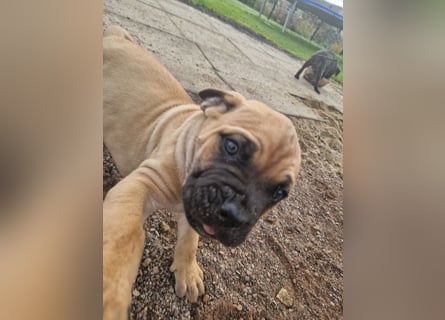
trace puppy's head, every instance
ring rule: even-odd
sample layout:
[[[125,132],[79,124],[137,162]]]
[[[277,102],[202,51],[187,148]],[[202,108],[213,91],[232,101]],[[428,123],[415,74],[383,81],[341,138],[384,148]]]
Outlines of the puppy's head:
[[[337,66],[336,65],[335,74],[336,75],[338,75],[341,71],[339,67]]]
[[[191,170],[183,185],[183,202],[188,222],[200,235],[214,238],[228,246],[235,246],[241,244],[261,216],[288,195],[295,182],[300,167],[300,151],[295,128],[288,118],[257,101],[247,100],[237,92],[210,89],[199,92],[204,101],[201,105],[206,117],[202,130],[196,142],[196,149]]]

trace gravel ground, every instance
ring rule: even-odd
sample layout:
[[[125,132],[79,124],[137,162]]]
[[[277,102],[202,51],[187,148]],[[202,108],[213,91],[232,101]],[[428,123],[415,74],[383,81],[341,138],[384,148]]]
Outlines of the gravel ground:
[[[172,212],[160,211],[150,217],[145,223],[146,243],[134,289],[131,310],[132,319],[342,319],[343,265],[342,255],[343,247],[343,170],[342,161],[343,137],[343,115],[318,101],[301,100],[316,112],[324,121],[319,121],[291,118],[299,135],[302,152],[302,168],[296,190],[269,214],[260,221],[243,244],[236,248],[227,248],[211,240],[201,239],[198,251],[198,261],[204,272],[206,293],[197,304],[190,304],[185,298],[179,299],[174,292],[174,276],[168,269],[172,262],[176,231],[176,223]],[[111,157],[104,147],[104,193],[120,179]],[[198,99],[195,94],[190,93],[194,101]]]
[[[299,135],[302,152],[302,168],[296,189],[267,216],[260,220],[245,242],[237,248],[227,248],[208,239],[200,239],[197,260],[203,270],[206,293],[197,304],[190,304],[185,298],[179,299],[174,292],[174,276],[168,271],[172,261],[176,235],[175,213],[159,210],[145,222],[146,243],[138,275],[133,290],[131,319],[342,319],[343,267],[343,158],[343,115],[338,110],[342,110],[342,86],[332,83],[323,88],[322,95],[314,94],[311,86],[303,80],[297,81],[292,76],[302,63],[267,45],[261,38],[248,36],[211,17],[171,0],[105,0],[104,5],[104,26],[113,23],[121,24],[129,30],[138,43],[153,51],[181,82],[195,101],[199,102],[195,91],[208,87],[233,87],[247,96],[269,102],[283,112],[308,110],[316,115],[321,121],[290,117]],[[121,178],[104,146],[104,193]],[[236,56],[240,62],[233,66],[231,56]]]

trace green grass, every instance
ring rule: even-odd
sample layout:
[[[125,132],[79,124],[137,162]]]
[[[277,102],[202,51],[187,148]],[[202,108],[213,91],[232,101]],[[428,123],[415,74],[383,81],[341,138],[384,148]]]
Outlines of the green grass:
[[[306,60],[316,51],[322,49],[320,45],[305,38],[292,31],[288,30],[283,33],[281,32],[282,26],[274,21],[268,20],[264,15],[258,17],[259,12],[236,0],[191,0],[192,3],[208,9],[218,16],[226,18],[246,29],[260,36],[283,50],[300,59]],[[333,78],[339,82],[343,83],[343,71],[338,75]],[[342,57],[338,55],[339,67],[343,70],[343,64]]]

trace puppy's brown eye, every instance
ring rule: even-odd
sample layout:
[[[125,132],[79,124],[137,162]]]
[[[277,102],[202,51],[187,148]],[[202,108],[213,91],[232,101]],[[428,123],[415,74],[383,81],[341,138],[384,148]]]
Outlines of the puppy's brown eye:
[[[226,138],[224,142],[224,147],[226,152],[230,155],[234,155],[238,152],[239,148],[238,143],[232,139]]]
[[[286,197],[287,197],[288,193],[287,190],[283,189],[283,187],[282,186],[278,186],[276,189],[272,198],[275,202],[280,200]]]

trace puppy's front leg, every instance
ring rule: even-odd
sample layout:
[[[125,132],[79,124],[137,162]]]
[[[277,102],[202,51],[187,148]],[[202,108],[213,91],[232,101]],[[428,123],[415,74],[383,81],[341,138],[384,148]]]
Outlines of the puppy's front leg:
[[[299,79],[300,76],[303,71],[303,70],[312,65],[312,56],[310,59],[306,61],[294,76],[297,79]]]
[[[185,214],[181,213],[178,222],[178,238],[174,254],[174,260],[172,265],[170,271],[175,273],[175,279],[176,283],[175,288],[176,294],[180,297],[186,295],[190,302],[197,302],[198,296],[204,294],[203,273],[196,260],[196,253],[198,245],[199,236],[188,223]]]
[[[162,190],[173,190],[171,184],[168,188],[165,184],[172,181],[161,164],[157,161],[147,160],[138,168],[122,180],[108,192],[103,205],[103,320],[123,320],[128,318],[128,310],[131,300],[131,289],[136,277],[144,245],[145,234],[143,228],[144,212],[149,214],[156,209],[156,204],[176,200],[173,192]]]
[[[131,291],[132,285],[136,277],[138,267],[144,244],[144,232],[142,224],[142,204],[143,200],[136,196],[131,195],[131,190],[137,190],[141,188],[132,179],[131,175],[120,182],[109,191],[103,205],[103,320],[109,320],[114,319],[123,320],[128,318],[128,310],[131,300]]]

